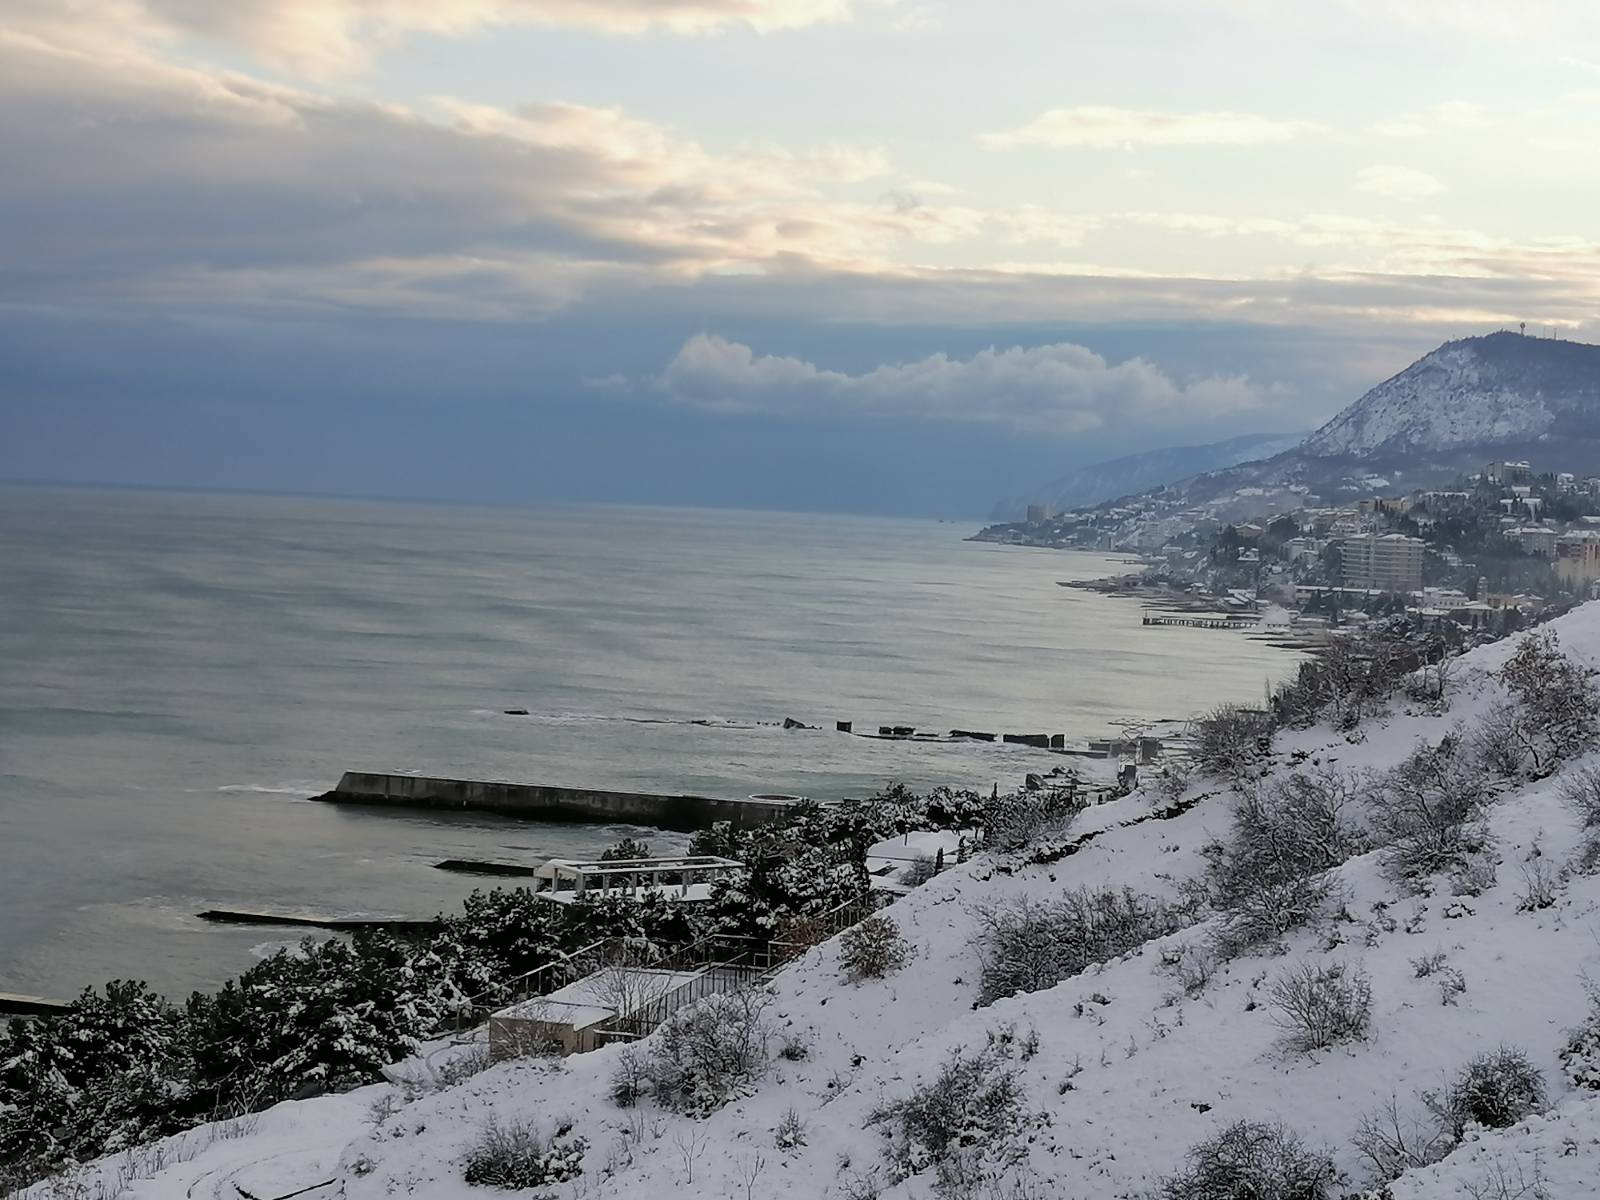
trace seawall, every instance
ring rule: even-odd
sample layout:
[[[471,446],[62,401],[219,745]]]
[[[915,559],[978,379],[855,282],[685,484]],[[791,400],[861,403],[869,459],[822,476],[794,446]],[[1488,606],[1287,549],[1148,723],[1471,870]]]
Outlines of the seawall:
[[[726,820],[739,829],[781,819],[791,804],[765,800],[733,800],[685,795],[668,795],[346,771],[334,790],[312,798],[331,803],[409,808],[488,811],[532,820],[632,824],[692,832]]]

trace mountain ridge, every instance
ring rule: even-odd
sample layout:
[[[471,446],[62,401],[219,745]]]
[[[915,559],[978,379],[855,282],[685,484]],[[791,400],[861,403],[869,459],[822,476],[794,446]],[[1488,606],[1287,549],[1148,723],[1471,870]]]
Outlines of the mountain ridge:
[[[1299,444],[1306,435],[1302,432],[1289,433],[1250,433],[1211,443],[1164,447],[1089,464],[1034,488],[1022,497],[1010,497],[995,504],[989,519],[997,521],[1019,521],[1029,503],[1045,503],[1057,512],[1096,505],[1175,480],[1275,454]]]

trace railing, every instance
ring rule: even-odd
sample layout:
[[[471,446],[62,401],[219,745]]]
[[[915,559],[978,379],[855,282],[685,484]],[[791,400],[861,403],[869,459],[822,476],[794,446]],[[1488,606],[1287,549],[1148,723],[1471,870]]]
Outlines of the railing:
[[[655,996],[636,995],[639,1006],[622,1013],[594,1033],[595,1045],[640,1039],[661,1026],[679,1010],[706,997],[768,979],[807,950],[864,919],[895,897],[868,891],[824,913],[792,922],[784,936],[770,940],[741,935],[721,934],[663,953],[641,939],[611,938],[598,941],[497,986],[472,999],[457,1018],[456,1030],[481,1022],[489,1012],[549,995],[562,987],[613,967],[693,975]]]
[[[607,964],[607,953],[628,939],[608,938],[563,955],[526,973],[501,982],[470,998],[456,1015],[452,1028],[457,1031],[479,1024],[489,1013],[502,1008],[549,994],[570,983],[588,976]]]

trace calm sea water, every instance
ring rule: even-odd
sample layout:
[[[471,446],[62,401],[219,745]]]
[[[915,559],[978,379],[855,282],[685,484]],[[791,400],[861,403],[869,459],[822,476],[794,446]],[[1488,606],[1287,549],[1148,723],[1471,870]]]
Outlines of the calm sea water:
[[[424,916],[456,904],[475,882],[431,869],[436,859],[594,853],[628,831],[618,827],[533,825],[477,816],[350,811],[306,802],[351,768],[731,796],[778,790],[827,798],[864,793],[888,780],[1006,787],[1057,759],[1021,748],[886,743],[834,733],[833,721],[1099,735],[1118,717],[1184,716],[1224,699],[1252,699],[1294,663],[1289,654],[1214,630],[1143,630],[1136,604],[1055,586],[1108,572],[1107,559],[968,543],[961,525],[839,517],[606,508],[508,511],[323,500],[0,488],[0,989],[60,995],[111,977],[141,977],[170,992],[218,983],[274,944],[268,932],[204,926],[192,914],[223,905]],[[823,730],[783,731],[789,715]],[[657,848],[682,843],[655,832]]]

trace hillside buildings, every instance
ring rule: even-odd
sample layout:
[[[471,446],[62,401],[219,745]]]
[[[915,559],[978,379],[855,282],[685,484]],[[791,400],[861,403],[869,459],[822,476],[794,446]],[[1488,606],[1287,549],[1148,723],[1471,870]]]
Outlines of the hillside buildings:
[[[1416,592],[1421,589],[1425,545],[1422,540],[1399,534],[1369,534],[1344,538],[1340,543],[1342,583],[1347,588],[1402,593]]]
[[[1600,531],[1580,531],[1563,535],[1555,540],[1554,549],[1556,573],[1561,579],[1570,584],[1586,584],[1600,579]]]

